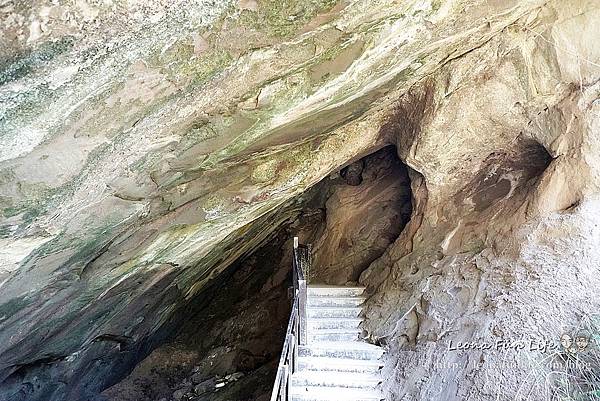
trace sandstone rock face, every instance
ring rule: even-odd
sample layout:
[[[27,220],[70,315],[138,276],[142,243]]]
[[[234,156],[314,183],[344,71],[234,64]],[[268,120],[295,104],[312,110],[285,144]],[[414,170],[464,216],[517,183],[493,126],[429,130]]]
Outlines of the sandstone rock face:
[[[359,161],[364,167],[361,172],[361,180],[348,183],[348,174],[344,178],[344,184],[334,185],[325,205],[325,222],[320,234],[311,240],[313,247],[313,267],[308,278],[314,282],[340,285],[357,281],[360,275],[374,260],[378,258],[399,235],[411,214],[411,199],[410,182],[407,169],[395,155],[396,148],[389,146]],[[357,161],[350,166],[360,164]]]
[[[367,330],[390,349],[387,364],[389,399],[472,400],[565,398],[574,386],[552,376],[543,354],[531,352],[447,351],[448,342],[527,338],[557,339],[563,332],[598,328],[592,315],[598,308],[600,141],[600,50],[596,35],[600,12],[594,0],[506,1],[456,0],[392,1],[196,1],[188,2],[10,2],[0,5],[0,105],[0,400],[85,400],[122,378],[128,369],[172,332],[178,312],[237,259],[266,241],[277,229],[295,219],[294,205],[306,190],[343,167],[387,145],[395,145],[400,158],[409,168],[413,196],[411,220],[398,237],[354,249],[361,260],[347,271],[352,280],[370,263],[359,279],[370,290]],[[339,236],[325,230],[318,259],[340,243]],[[560,360],[567,377],[580,382],[564,358]],[[358,199],[363,183],[345,190]]]

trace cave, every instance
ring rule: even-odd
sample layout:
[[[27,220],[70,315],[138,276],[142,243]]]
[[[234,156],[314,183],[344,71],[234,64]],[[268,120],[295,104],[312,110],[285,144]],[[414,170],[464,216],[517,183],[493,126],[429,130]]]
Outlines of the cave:
[[[410,169],[399,159],[395,145],[388,145],[333,172],[287,206],[295,212],[257,247],[235,261],[204,291],[191,300],[181,313],[185,316],[169,337],[135,366],[129,376],[103,392],[106,400],[122,401],[169,400],[269,400],[289,317],[293,237],[298,236],[303,243],[313,244],[313,268],[306,280],[310,283],[349,285],[356,284],[362,272],[396,240],[410,219],[412,211],[412,195],[410,185]],[[215,388],[220,383],[224,386]]]
[[[420,1],[321,0],[59,1],[0,1],[0,401],[239,401],[272,399],[401,401],[534,401],[597,400],[600,393],[600,273],[600,91],[599,10],[594,0]]]

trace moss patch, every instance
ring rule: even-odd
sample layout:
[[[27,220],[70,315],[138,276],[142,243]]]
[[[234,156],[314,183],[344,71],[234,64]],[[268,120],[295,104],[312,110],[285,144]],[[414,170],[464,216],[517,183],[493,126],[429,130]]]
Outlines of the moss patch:
[[[216,74],[220,72],[233,62],[233,57],[225,50],[212,46],[206,52],[199,55],[194,53],[194,46],[188,38],[184,40],[180,40],[170,47],[167,51],[159,53],[158,51],[149,59],[149,63],[161,69],[161,72],[174,81],[189,81],[190,85],[195,85],[203,83]]]
[[[38,48],[25,55],[22,55],[12,60],[5,62],[3,66],[0,66],[0,85],[16,80],[25,76],[33,71],[41,65],[50,61],[58,55],[70,51],[76,41],[73,37],[67,36],[58,40],[41,44]]]
[[[338,1],[335,0],[261,0],[257,12],[243,11],[240,16],[240,23],[265,33],[270,36],[277,37],[285,37],[294,34],[298,29],[304,25],[319,13],[327,11],[333,7]]]
[[[251,178],[254,183],[262,183],[267,182],[275,178],[277,171],[278,164],[279,164],[277,160],[268,160],[255,168],[251,174]]]

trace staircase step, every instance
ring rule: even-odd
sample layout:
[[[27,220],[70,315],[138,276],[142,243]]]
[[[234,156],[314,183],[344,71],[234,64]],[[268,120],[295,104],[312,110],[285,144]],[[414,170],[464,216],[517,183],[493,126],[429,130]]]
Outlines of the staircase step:
[[[380,392],[376,390],[370,390],[350,388],[338,387],[303,386],[302,386],[291,386],[291,397],[292,401],[329,401],[333,400],[340,401],[377,401],[384,400]]]
[[[298,348],[298,370],[292,375],[289,391],[291,401],[380,401],[384,398],[377,388],[381,380],[381,369],[384,363],[379,360],[385,352],[382,348],[365,342],[361,337],[362,305],[365,301],[364,287],[341,287],[322,285],[310,285],[307,289],[308,298],[306,307],[307,317],[308,344]]]
[[[309,285],[307,288],[307,292],[308,296],[329,297],[346,297],[359,296],[364,293],[365,287],[341,287],[337,286],[315,285]]]
[[[332,342],[326,341],[316,342],[303,346],[299,346],[299,355],[302,356],[323,357],[368,360],[376,360],[380,358],[384,352],[382,348],[368,343],[351,341],[334,341]]]
[[[312,318],[354,318],[359,316],[363,308],[357,307],[307,307],[307,315],[309,319]]]
[[[314,342],[331,341],[360,341],[360,334],[362,333],[362,329],[357,327],[353,328],[319,329],[308,329],[308,338],[309,344]]]
[[[360,341],[360,332],[356,331],[351,332],[337,331],[317,330],[319,331],[308,331],[308,338],[309,344],[314,342],[331,341]]]
[[[376,374],[383,366],[383,362],[379,360],[371,360],[349,359],[340,358],[318,357],[312,357],[299,357],[298,362],[299,370],[316,371],[323,371],[338,372],[342,374],[349,372],[358,372]]]
[[[341,375],[339,372],[325,371],[302,371],[292,374],[292,385],[302,387],[311,386],[334,387],[351,388],[374,389],[381,381],[381,377],[378,375],[365,373],[345,372]]]
[[[315,296],[308,296],[307,301],[307,306],[318,306],[341,307],[355,307],[360,305],[364,302],[366,298],[361,296],[343,297],[335,297],[329,296],[325,297]]]
[[[379,360],[365,360],[341,358],[319,357],[309,357],[299,357],[298,362],[299,370],[316,371],[327,371],[345,373],[345,372],[368,373],[374,374],[379,372],[380,368],[383,367],[383,362]]]
[[[358,327],[351,327],[349,328],[324,328],[326,329],[320,328],[316,329],[314,328],[309,328],[308,330],[308,334],[360,334],[362,331],[362,329]]]
[[[357,330],[364,319],[358,318],[308,318],[307,321],[307,326],[309,331],[319,329],[348,329],[357,328]]]

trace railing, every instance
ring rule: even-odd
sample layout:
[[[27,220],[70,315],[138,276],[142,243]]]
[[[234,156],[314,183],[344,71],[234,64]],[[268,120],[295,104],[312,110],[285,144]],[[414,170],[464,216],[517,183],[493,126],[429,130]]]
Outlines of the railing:
[[[293,260],[293,268],[292,270],[294,295],[292,308],[282,352],[280,358],[273,390],[270,401],[286,401],[290,399],[289,394],[292,374],[298,369],[298,349],[300,345],[305,345],[307,340],[306,313],[307,291],[307,279],[310,271],[311,253],[311,249],[310,245],[299,245],[297,237],[294,237]]]

